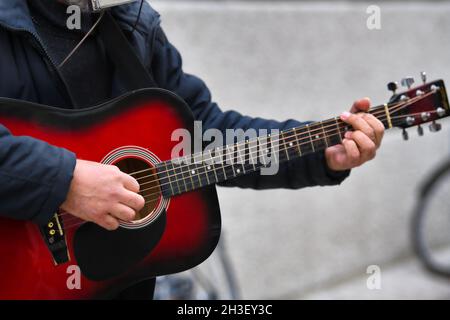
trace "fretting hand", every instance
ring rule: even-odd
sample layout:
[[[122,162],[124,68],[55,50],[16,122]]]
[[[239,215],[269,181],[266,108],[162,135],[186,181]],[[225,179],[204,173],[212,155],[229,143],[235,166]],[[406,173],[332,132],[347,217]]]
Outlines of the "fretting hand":
[[[341,119],[352,127],[354,131],[347,131],[341,144],[333,146],[326,149],[325,154],[328,167],[335,171],[339,171],[351,169],[357,167],[374,158],[377,150],[381,143],[384,133],[384,125],[373,115],[366,113],[370,107],[370,98],[365,98],[355,102],[349,112],[345,112],[341,115]]]

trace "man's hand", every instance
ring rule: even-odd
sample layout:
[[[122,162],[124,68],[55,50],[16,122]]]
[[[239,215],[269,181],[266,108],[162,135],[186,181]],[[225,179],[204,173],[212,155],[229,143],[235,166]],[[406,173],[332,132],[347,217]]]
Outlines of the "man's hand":
[[[376,151],[380,145],[384,134],[384,125],[377,118],[370,114],[366,113],[370,107],[370,101],[367,97],[355,102],[352,107],[350,112],[345,112],[341,115],[341,119],[353,127],[354,131],[349,131],[345,133],[345,137],[340,145],[333,146],[326,149],[325,154],[328,167],[335,171],[347,170],[359,166],[375,157]]]
[[[144,207],[145,201],[143,197],[137,193],[140,187],[137,181],[130,176],[122,172],[115,166],[105,165],[93,162],[78,160],[76,165],[68,196],[60,208],[71,214],[84,220],[93,222],[109,230],[116,230],[119,226],[119,220],[130,221],[134,219],[136,213]]]

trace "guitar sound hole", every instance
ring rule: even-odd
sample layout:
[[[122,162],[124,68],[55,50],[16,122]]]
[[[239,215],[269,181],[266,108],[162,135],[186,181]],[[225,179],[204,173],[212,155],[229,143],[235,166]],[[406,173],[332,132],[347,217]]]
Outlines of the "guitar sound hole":
[[[140,185],[140,193],[145,199],[145,207],[137,213],[134,221],[136,222],[148,217],[154,213],[158,207],[161,201],[161,193],[156,173],[156,169],[148,163],[142,160],[134,158],[127,158],[114,163],[121,171],[132,175],[136,179]]]

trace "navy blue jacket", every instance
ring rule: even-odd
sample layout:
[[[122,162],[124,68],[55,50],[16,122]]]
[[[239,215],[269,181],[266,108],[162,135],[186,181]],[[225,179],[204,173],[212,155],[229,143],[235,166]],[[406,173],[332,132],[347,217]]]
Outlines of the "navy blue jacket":
[[[29,137],[13,137],[6,128],[0,124],[0,215],[16,219],[32,220],[38,223],[46,223],[53,214],[65,200],[71,181],[76,160],[76,155],[69,151]],[[63,81],[48,54],[42,41],[39,37],[29,15],[28,8],[25,0],[0,0],[0,96],[30,101],[60,107],[71,108],[72,101]],[[228,128],[268,128],[286,129],[301,124],[297,121],[291,120],[280,122],[244,116],[235,111],[224,112],[212,101],[210,91],[201,79],[183,72],[181,56],[174,46],[167,40],[160,26],[159,14],[146,3],[136,32],[131,35],[130,41],[143,63],[153,76],[159,87],[173,91],[186,101],[197,120],[203,121],[203,129],[217,128],[223,131]],[[339,184],[350,172],[333,172],[327,169],[323,152],[311,155],[281,166],[278,174],[274,176],[263,176],[255,174],[226,182],[224,185],[258,189],[273,188],[299,188],[309,186]],[[138,3],[113,8],[113,14],[125,32],[130,31],[137,15]],[[114,76],[112,97],[124,92],[118,81]]]

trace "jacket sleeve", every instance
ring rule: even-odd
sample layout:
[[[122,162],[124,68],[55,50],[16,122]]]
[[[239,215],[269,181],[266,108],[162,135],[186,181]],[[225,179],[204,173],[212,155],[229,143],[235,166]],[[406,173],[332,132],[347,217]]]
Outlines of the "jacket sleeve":
[[[64,201],[70,186],[76,161],[75,155],[67,150],[55,147],[44,142],[30,137],[14,136],[0,123],[0,216],[22,220],[31,220],[39,224],[46,224]]]
[[[250,128],[257,129],[276,129],[283,130],[302,125],[300,121],[290,120],[282,122],[245,116],[235,111],[229,111],[223,112],[216,103],[212,102],[210,91],[202,80],[192,75],[182,72],[182,59],[178,51],[167,39],[162,29],[160,27],[156,34],[152,64],[152,72],[158,85],[163,88],[174,92],[184,99],[191,109],[196,120],[202,121],[203,129],[216,128],[222,131],[225,137],[225,130],[239,128],[245,130]],[[276,175],[262,175],[257,172],[230,180],[220,184],[226,186],[236,186],[244,188],[264,189],[273,188],[288,188],[295,189],[309,186],[322,185],[334,185],[339,184],[349,175],[350,171],[336,172],[328,169],[323,151],[318,153],[305,156],[293,161],[281,164]]]

